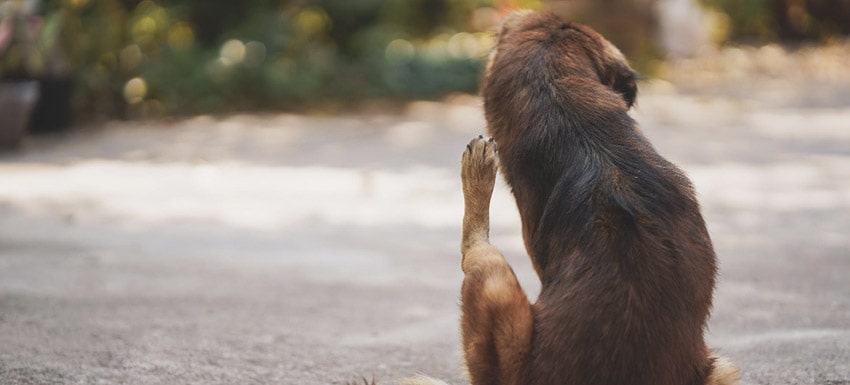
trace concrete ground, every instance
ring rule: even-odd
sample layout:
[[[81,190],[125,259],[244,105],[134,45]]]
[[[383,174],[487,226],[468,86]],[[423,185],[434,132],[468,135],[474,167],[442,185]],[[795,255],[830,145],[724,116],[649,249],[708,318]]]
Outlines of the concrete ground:
[[[458,165],[466,141],[484,130],[478,98],[457,98],[444,103],[417,102],[398,114],[352,113],[337,116],[251,115],[157,123],[113,123],[61,137],[32,140],[17,152],[0,156],[0,384],[339,384],[365,376],[385,383],[419,372],[463,384],[458,344],[459,240],[462,204]],[[838,84],[705,95],[656,82],[643,85],[636,116],[661,153],[683,167],[695,182],[722,265],[708,337],[712,347],[739,363],[744,384],[850,385],[850,90]],[[523,249],[515,206],[505,186],[498,186],[493,202],[493,241],[505,252],[532,298],[539,287]]]

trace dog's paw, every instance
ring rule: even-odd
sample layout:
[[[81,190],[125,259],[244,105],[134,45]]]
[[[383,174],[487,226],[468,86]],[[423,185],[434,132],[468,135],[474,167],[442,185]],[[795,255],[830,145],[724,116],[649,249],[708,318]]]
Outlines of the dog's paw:
[[[485,138],[481,135],[471,140],[463,154],[461,168],[461,175],[464,186],[464,190],[468,192],[486,190],[492,191],[495,180],[498,159],[496,153],[496,144],[493,138]]]

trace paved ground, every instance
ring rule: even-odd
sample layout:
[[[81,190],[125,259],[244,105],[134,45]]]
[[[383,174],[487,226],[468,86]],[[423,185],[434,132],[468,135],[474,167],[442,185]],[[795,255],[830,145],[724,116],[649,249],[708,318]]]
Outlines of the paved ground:
[[[385,382],[420,371],[462,385],[457,333],[461,200],[457,161],[468,138],[483,130],[478,99],[463,98],[447,103],[413,103],[401,114],[353,114],[311,117],[293,115],[239,116],[218,120],[207,118],[160,124],[114,123],[103,128],[29,142],[21,151],[0,158],[0,384],[338,384],[365,375]],[[846,86],[826,83],[825,88],[762,89],[726,94],[681,93],[667,83],[644,84],[636,116],[661,152],[682,166],[695,181],[723,268],[708,336],[712,346],[739,363],[745,384],[850,384],[850,92]],[[523,253],[514,203],[502,185],[493,199],[494,242],[503,248],[532,297],[539,286]]]

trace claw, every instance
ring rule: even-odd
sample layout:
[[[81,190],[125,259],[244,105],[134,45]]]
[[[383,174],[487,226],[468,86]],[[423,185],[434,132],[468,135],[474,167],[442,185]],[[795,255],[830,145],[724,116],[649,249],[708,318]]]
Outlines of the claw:
[[[483,139],[483,135],[479,135],[478,137],[479,139]]]
[[[471,146],[468,144],[466,145],[467,151],[471,151]]]
[[[489,137],[488,142],[492,143],[494,142],[494,138],[493,137]]]

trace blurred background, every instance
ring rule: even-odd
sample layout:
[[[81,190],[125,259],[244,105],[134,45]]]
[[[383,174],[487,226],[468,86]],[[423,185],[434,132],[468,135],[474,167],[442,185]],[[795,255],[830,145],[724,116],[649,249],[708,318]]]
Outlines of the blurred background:
[[[436,99],[457,92],[475,94],[482,62],[493,43],[492,31],[500,16],[514,8],[548,9],[593,26],[621,48],[637,69],[649,76],[664,76],[670,60],[708,54],[722,46],[743,44],[747,47],[771,47],[764,60],[751,51],[744,54],[765,70],[807,46],[843,47],[840,57],[818,58],[842,69],[847,65],[845,36],[850,32],[850,4],[843,0],[600,0],[545,1],[535,0],[289,0],[204,1],[62,0],[3,0],[0,4],[0,77],[4,90],[31,79],[38,82],[39,97],[29,98],[25,93],[17,98],[37,101],[29,123],[31,131],[57,130],[77,121],[97,119],[135,119],[217,112],[295,110],[318,106],[336,106],[371,100],[395,100]],[[710,65],[738,67],[748,59],[726,58]]]
[[[684,169],[694,182],[722,266],[708,337],[710,346],[740,364],[744,384],[850,385],[850,23],[849,0],[0,0],[0,384],[342,384],[362,376],[386,384],[417,372],[464,384],[458,346],[459,240],[463,204],[457,166],[466,142],[486,130],[477,86],[498,19],[515,8],[547,9],[592,26],[616,44],[644,76],[633,116],[660,153]],[[519,219],[509,189],[499,181],[492,201],[492,241],[504,252],[532,300],[540,287],[521,241]]]

